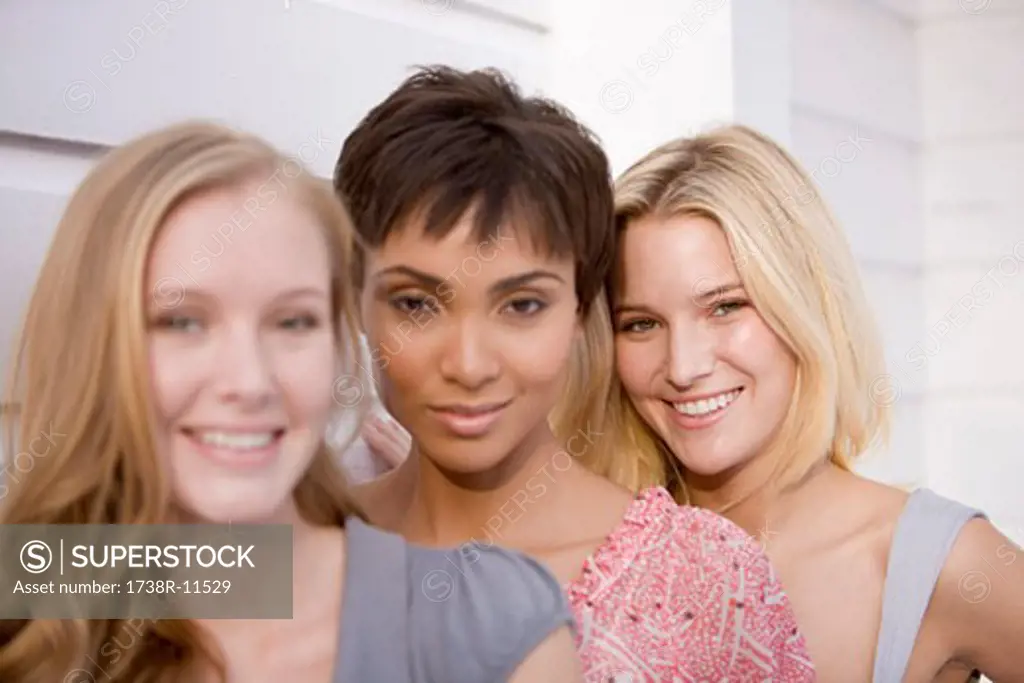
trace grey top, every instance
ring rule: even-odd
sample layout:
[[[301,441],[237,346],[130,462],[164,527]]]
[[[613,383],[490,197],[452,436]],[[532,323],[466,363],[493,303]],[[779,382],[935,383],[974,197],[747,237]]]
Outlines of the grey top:
[[[468,544],[452,550],[434,549],[409,544],[399,536],[371,527],[355,517],[346,521],[348,553],[340,633],[334,683],[497,683],[506,681],[528,654],[559,627],[575,625],[569,605],[556,579],[537,562],[521,554],[491,546]]]
[[[877,646],[873,680],[877,683],[898,683],[903,680],[923,618],[941,571],[956,539],[964,525],[973,518],[986,516],[981,512],[941,496],[927,489],[918,489],[911,494],[898,521],[890,550],[884,589],[881,624]]]

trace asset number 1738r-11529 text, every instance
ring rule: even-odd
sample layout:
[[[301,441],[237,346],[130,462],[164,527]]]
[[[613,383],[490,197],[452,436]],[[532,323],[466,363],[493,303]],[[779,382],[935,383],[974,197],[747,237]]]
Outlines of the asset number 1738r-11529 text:
[[[225,580],[185,580],[181,581],[167,580],[133,580],[127,582],[127,594],[225,594],[229,592],[232,582]]]

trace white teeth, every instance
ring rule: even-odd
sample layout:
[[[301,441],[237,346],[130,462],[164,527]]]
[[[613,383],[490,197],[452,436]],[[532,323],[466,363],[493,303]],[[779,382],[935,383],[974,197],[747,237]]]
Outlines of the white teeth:
[[[203,432],[197,436],[203,443],[219,447],[242,450],[260,448],[265,447],[271,443],[274,437],[273,433],[246,433]]]
[[[740,391],[736,390],[706,399],[678,403],[674,403],[673,406],[678,412],[691,416],[703,416],[724,408],[727,406],[739,395]]]

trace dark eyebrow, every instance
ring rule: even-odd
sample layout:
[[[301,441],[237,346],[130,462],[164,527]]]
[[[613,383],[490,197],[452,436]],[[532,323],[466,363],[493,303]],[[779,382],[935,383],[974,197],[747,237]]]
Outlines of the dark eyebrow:
[[[390,275],[403,275],[417,281],[418,284],[428,289],[434,289],[438,288],[443,284],[443,280],[437,277],[421,271],[401,265],[384,268],[373,275],[375,279],[380,279]]]
[[[492,292],[499,294],[510,292],[530,284],[538,280],[547,279],[551,279],[557,281],[558,283],[565,284],[564,279],[555,273],[545,270],[539,269],[506,278],[494,284],[491,288]]]
[[[491,286],[491,291],[496,294],[500,294],[515,290],[541,279],[551,279],[563,284],[565,280],[560,276],[550,271],[537,269],[503,279]],[[399,265],[383,269],[377,272],[373,277],[380,278],[393,274],[409,276],[425,289],[438,290],[446,280],[433,275],[404,265]],[[472,278],[466,276],[467,280]]]

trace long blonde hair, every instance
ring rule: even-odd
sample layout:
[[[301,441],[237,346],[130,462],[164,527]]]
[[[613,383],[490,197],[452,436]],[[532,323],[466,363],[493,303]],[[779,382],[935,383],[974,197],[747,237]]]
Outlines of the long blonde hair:
[[[725,234],[740,277],[756,309],[797,360],[797,380],[792,402],[771,446],[771,462],[777,463],[770,484],[785,486],[796,481],[825,458],[844,470],[877,439],[888,438],[889,402],[876,400],[877,381],[886,373],[882,345],[847,240],[811,178],[787,152],[767,137],[744,126],[731,125],[659,146],[627,170],[616,182],[616,219],[619,235],[644,216],[700,215],[716,222]],[[639,460],[633,477],[619,482],[632,488],[665,483],[682,503],[688,500],[681,466],[660,438],[646,425],[616,379],[611,391],[610,418],[620,426],[620,448],[634,453]]]
[[[615,481],[627,478],[635,461],[616,450],[618,442],[609,431],[607,397],[613,385],[614,365],[614,339],[612,333],[612,325],[607,298],[602,291],[598,294],[582,322],[583,331],[573,349],[565,387],[561,398],[549,417],[549,422],[556,437],[579,462],[592,471]],[[582,437],[584,445],[580,448],[572,446],[571,440],[579,441],[578,437]]]
[[[149,254],[168,213],[197,193],[264,179],[275,192],[294,192],[320,219],[332,256],[332,296],[339,357],[351,369],[357,344],[354,294],[349,284],[354,234],[347,214],[328,185],[254,137],[206,122],[188,122],[145,135],[107,154],[88,175],[69,201],[39,275],[15,352],[6,400],[20,406],[20,415],[4,415],[3,434],[9,458],[52,428],[61,434],[49,451],[7,484],[8,494],[0,509],[0,524],[142,524],[170,522],[170,486],[158,464],[154,446],[144,320],[146,271]],[[54,683],[70,670],[103,671],[114,683],[157,683],[186,680],[210,666],[224,676],[220,655],[202,636],[197,625],[187,620],[150,622],[130,628],[141,634],[136,645],[127,649],[103,647],[129,623],[121,620],[35,620],[0,622],[0,680],[13,683]],[[294,494],[300,513],[313,524],[343,526],[346,516],[360,513],[347,493],[344,477],[323,444]]]

